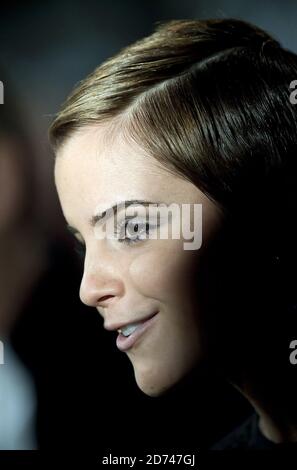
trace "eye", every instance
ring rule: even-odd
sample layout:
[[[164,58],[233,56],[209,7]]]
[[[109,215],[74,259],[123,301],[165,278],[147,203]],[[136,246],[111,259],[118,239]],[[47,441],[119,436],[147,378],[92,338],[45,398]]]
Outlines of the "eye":
[[[139,221],[135,220],[135,217],[131,217],[131,219],[126,218],[118,223],[117,226],[116,234],[118,237],[118,241],[125,244],[130,245],[137,243],[146,239],[149,234],[150,230],[157,227],[157,225],[152,225],[147,222]]]

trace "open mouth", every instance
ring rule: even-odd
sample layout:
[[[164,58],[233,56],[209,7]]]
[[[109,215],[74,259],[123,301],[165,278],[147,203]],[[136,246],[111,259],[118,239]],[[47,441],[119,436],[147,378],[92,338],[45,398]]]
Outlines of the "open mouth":
[[[130,324],[125,326],[118,330],[119,334],[116,342],[117,346],[121,351],[125,351],[129,349],[134,345],[136,341],[154,322],[156,317],[159,312],[155,312],[154,314],[142,321],[135,323]]]
[[[117,330],[119,333],[126,337],[130,336],[138,327],[147,321],[151,318],[156,315],[157,312],[155,312],[155,313],[148,317],[144,320],[126,325],[121,328],[122,329]]]

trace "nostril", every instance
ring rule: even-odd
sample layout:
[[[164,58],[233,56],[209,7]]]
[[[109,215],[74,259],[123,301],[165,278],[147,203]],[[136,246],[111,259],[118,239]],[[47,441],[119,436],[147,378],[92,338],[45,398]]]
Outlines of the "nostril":
[[[104,301],[111,297],[115,297],[112,295],[104,295],[106,296],[102,296],[99,300],[99,302]]]

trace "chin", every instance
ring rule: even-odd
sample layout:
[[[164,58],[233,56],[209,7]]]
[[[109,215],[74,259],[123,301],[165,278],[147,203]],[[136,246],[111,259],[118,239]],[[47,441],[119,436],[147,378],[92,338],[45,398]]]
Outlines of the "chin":
[[[180,377],[176,375],[176,370],[174,375],[170,376],[169,370],[159,370],[154,367],[134,367],[134,371],[135,379],[138,387],[143,393],[151,397],[157,397],[162,395],[179,381]]]

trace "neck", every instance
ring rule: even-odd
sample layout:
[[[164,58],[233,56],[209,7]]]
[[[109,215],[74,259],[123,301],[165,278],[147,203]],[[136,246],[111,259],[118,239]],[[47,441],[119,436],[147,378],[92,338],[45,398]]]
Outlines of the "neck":
[[[30,228],[21,228],[23,229],[11,233],[0,236],[0,257],[1,261],[0,268],[0,337],[8,336],[18,315],[31,292],[36,282],[45,266],[45,252],[44,245],[40,240],[35,231]]]

